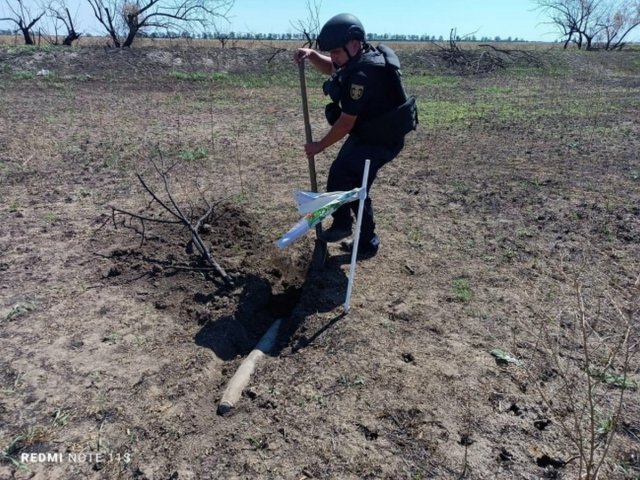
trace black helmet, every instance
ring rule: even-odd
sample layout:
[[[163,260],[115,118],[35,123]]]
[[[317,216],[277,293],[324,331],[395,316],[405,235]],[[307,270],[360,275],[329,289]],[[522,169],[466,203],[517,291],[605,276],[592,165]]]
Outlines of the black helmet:
[[[328,20],[322,28],[317,38],[317,43],[320,50],[327,51],[342,47],[349,41],[354,39],[364,41],[365,37],[365,31],[363,26],[359,19],[352,14],[344,13],[335,16]]]

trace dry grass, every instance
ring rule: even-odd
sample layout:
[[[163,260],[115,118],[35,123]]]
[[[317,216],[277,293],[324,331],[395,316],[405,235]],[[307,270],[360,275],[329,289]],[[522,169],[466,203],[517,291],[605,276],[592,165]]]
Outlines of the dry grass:
[[[134,44],[134,48],[148,47],[161,48],[185,47],[204,48],[217,48],[222,46],[220,41],[213,39],[166,39],[138,38]],[[277,48],[292,49],[302,45],[303,40],[270,40],[239,39],[226,41],[227,48]],[[547,42],[459,42],[461,47],[471,49],[479,48],[479,45],[489,44],[499,48],[509,49],[536,50],[551,48],[562,48],[562,44]],[[449,47],[449,42],[404,42],[376,40],[372,44],[384,43],[399,51],[435,50]],[[95,36],[91,37],[83,36],[73,46],[107,46],[111,40],[107,37]],[[23,40],[21,36],[5,36],[0,36],[0,45],[23,45]],[[51,43],[44,37],[40,37],[37,41],[42,46]]]

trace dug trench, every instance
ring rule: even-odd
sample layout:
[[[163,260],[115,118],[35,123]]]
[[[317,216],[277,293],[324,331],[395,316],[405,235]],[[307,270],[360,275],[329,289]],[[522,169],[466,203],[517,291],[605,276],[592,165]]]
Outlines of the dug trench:
[[[337,311],[344,300],[347,278],[340,267],[350,260],[348,254],[331,257],[323,267],[312,265],[313,241],[312,234],[298,242],[294,248],[279,251],[272,240],[259,233],[250,214],[236,204],[226,203],[214,212],[215,221],[204,225],[200,232],[201,237],[232,280],[232,284],[225,284],[216,273],[208,270],[202,258],[190,247],[188,230],[157,224],[141,238],[139,230],[128,228],[126,222],[105,220],[105,229],[111,229],[108,235],[111,246],[99,255],[110,260],[110,267],[102,273],[103,281],[109,286],[124,286],[151,309],[169,315],[188,329],[197,326],[193,341],[196,346],[210,350],[225,363],[222,369],[222,387],[233,375],[241,361],[248,355],[276,319],[282,320],[277,339],[270,353],[274,357],[292,354],[309,345],[344,315],[339,313],[321,325],[307,325],[304,320],[312,313]],[[222,395],[223,388],[219,388],[218,397]]]

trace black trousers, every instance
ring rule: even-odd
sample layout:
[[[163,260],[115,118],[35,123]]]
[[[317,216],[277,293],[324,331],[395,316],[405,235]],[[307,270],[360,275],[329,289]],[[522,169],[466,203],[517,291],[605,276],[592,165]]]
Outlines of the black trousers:
[[[349,136],[336,157],[330,168],[327,183],[327,191],[346,191],[361,186],[365,163],[368,158],[371,162],[368,178],[367,189],[368,194],[365,203],[360,236],[360,242],[369,242],[375,235],[375,227],[373,207],[369,194],[371,186],[375,180],[379,169],[398,155],[404,146],[404,142],[400,141],[392,146],[375,146],[364,143],[355,136]],[[341,207],[333,213],[333,225],[342,228],[351,228],[353,220],[351,214],[351,210],[357,216],[359,202],[352,202]]]

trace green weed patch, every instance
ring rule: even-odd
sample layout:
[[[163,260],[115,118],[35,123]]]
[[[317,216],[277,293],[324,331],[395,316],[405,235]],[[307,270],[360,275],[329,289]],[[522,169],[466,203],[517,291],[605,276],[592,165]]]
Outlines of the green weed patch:
[[[18,80],[31,80],[35,78],[35,74],[33,72],[25,70],[14,70],[12,74],[13,79]]]
[[[224,72],[204,72],[200,71],[190,72],[178,70],[174,70],[168,73],[169,77],[177,80],[189,82],[219,82],[223,83],[228,79],[228,74]]]
[[[578,98],[574,97],[548,99],[540,96],[530,96],[510,95],[508,87],[488,87],[482,90],[480,97],[442,100],[435,100],[418,97],[418,106],[421,125],[433,127],[467,126],[471,123],[478,121],[485,121],[495,123],[529,123],[551,118],[594,118],[606,114],[614,114],[618,111],[628,107],[628,100],[626,105],[613,101],[609,98],[594,98],[586,95]]]
[[[181,150],[179,153],[179,156],[183,161],[190,162],[196,161],[207,157],[208,153],[206,149],[202,147],[196,147],[194,148]]]
[[[201,83],[210,83],[218,86],[238,88],[272,88],[275,86],[280,86],[288,88],[295,88],[299,86],[299,80],[296,69],[292,68],[291,70],[280,69],[267,70],[267,72],[236,73],[196,71],[191,72],[179,70],[173,70],[167,75],[171,78],[179,81]],[[317,74],[313,75],[308,75],[310,88],[320,87],[321,83]]]
[[[460,83],[460,78],[452,75],[413,74],[413,75],[404,76],[403,80],[406,87],[457,87]]]
[[[468,302],[472,299],[473,295],[468,279],[464,278],[459,278],[454,280],[451,291],[451,294],[454,301],[464,303]]]

